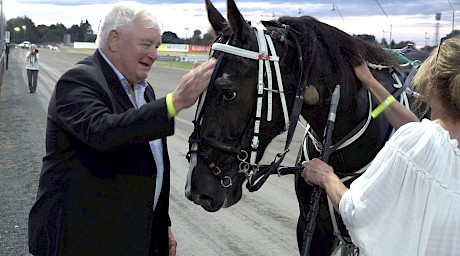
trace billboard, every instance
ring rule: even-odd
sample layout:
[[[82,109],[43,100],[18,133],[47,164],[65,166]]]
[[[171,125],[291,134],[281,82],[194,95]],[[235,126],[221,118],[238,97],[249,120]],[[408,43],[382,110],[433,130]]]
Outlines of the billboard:
[[[209,45],[189,45],[189,52],[209,52],[211,48],[211,46]]]
[[[184,44],[161,44],[159,48],[157,50],[160,52],[188,52],[188,45]]]
[[[159,52],[174,52],[195,53],[207,53],[210,51],[211,47],[210,45],[198,45],[178,44],[161,44],[159,48],[158,49]]]

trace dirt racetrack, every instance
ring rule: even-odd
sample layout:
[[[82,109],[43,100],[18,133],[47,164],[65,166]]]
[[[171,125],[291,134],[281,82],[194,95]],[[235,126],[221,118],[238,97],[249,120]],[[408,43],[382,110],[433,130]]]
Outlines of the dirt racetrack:
[[[188,169],[188,163],[185,156],[188,150],[188,138],[193,128],[194,108],[182,110],[175,119],[176,124],[174,136],[167,138],[172,166],[171,173],[171,196],[170,213],[173,231],[178,241],[177,256],[285,256],[298,255],[295,233],[296,224],[299,213],[292,176],[271,177],[257,193],[250,193],[245,189],[241,200],[237,205],[212,213],[207,212],[184,197],[185,180]],[[63,72],[90,53],[67,52],[63,49],[57,53],[44,49],[40,49],[41,67],[39,74],[37,92],[33,94],[28,93],[24,63],[26,50],[14,49],[10,52],[8,69],[5,73],[3,84],[0,89],[0,256],[29,255],[27,243],[27,224],[28,214],[35,200],[42,158],[45,152],[45,130],[47,106],[56,81]],[[148,81],[154,86],[157,97],[163,97],[177,85],[187,70],[153,65]],[[270,163],[276,154],[284,149],[285,134],[274,140],[274,145],[268,149],[262,163]],[[285,162],[293,164],[301,140],[294,139],[292,153],[287,156]]]
[[[23,75],[25,69],[24,64],[13,58],[9,60],[8,70],[6,70],[0,93],[0,221],[0,255],[4,256],[23,255],[28,255],[27,236],[27,221],[28,213],[35,199],[41,162],[41,158],[44,154],[45,115],[43,111],[37,107],[37,101],[33,94],[29,94]]]

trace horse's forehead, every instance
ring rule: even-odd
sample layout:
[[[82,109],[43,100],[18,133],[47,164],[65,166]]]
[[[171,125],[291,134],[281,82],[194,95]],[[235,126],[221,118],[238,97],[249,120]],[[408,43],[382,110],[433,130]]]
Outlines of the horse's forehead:
[[[222,75],[223,80],[224,79],[228,79],[226,80],[230,79],[231,75],[230,77],[230,74],[224,71]]]

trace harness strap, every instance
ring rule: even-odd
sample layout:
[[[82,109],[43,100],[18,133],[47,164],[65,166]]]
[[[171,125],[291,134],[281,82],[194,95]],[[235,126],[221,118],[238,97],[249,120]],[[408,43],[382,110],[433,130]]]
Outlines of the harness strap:
[[[280,96],[285,122],[285,126],[284,130],[287,130],[289,125],[289,117],[285,96],[283,83],[280,70],[279,63],[278,61],[274,61],[275,73],[278,75],[276,75],[278,87],[278,91]],[[272,39],[271,41],[269,35],[265,36],[271,52],[276,58],[276,50],[274,46]]]
[[[418,69],[420,66],[421,65],[416,65],[414,62],[414,65],[412,67],[410,72],[406,78],[404,83],[402,87],[397,90],[393,95],[396,98],[400,95],[409,87],[411,83],[413,78],[418,70]]]
[[[349,133],[330,148],[332,153],[336,150],[341,149],[347,146],[353,142],[362,135],[367,128],[370,122],[371,117],[369,113],[367,119],[364,119]],[[420,65],[413,65],[413,66],[409,74],[406,78],[403,85],[394,73],[393,69],[391,67],[390,71],[393,77],[399,85],[399,89],[392,94],[396,98],[401,97],[400,102],[407,107],[409,107],[407,97],[403,92],[410,86],[411,82],[417,71]],[[368,65],[372,68],[377,69],[386,68],[390,68],[385,66],[380,66],[369,63]],[[369,97],[369,101],[370,105],[369,110],[370,114],[372,106],[371,96],[368,91]]]
[[[345,136],[336,143],[330,148],[331,152],[331,153],[337,151],[335,150],[341,149],[349,145],[358,139],[366,130],[371,120],[372,102],[370,92],[368,92],[369,102],[369,115],[364,119],[353,129]]]
[[[213,163],[207,156],[200,151],[198,144],[201,139],[200,130],[201,126],[202,116],[204,112],[205,102],[208,97],[206,97],[207,93],[210,91],[214,84],[215,79],[217,75],[218,68],[222,61],[224,54],[220,53],[217,61],[216,66],[211,77],[210,82],[207,89],[201,95],[199,99],[198,104],[196,111],[194,123],[194,129],[192,133],[189,138],[189,151],[186,156],[190,164],[187,179],[189,181],[191,180],[193,170],[197,163],[197,156],[200,155],[203,159],[209,169],[216,175],[220,175],[221,173],[220,168]],[[186,194],[189,194],[191,190],[190,182],[188,182],[186,184]],[[212,53],[209,55],[212,56]]]
[[[251,152],[249,162],[251,166],[255,166],[257,155],[257,151],[259,144],[259,135],[261,120],[263,101],[263,95],[265,86],[264,81],[264,58],[259,58],[258,61],[259,66],[258,71],[257,97],[257,98],[253,137],[251,144]],[[257,23],[255,29],[256,27],[256,34],[259,47],[259,56],[268,56],[268,50],[263,32],[265,28],[261,23]],[[270,66],[269,62],[267,66]]]
[[[219,51],[228,53],[234,55],[243,57],[256,60],[262,59],[266,59],[274,61],[279,61],[279,57],[277,56],[272,56],[257,52],[244,49],[229,45],[220,43],[214,43],[211,49]]]
[[[285,148],[282,153],[278,153],[272,163],[268,166],[259,166],[259,170],[255,171],[246,186],[249,191],[253,192],[258,190],[268,178],[272,174],[277,173],[280,175],[278,168],[284,159],[285,156],[289,150],[289,146],[292,141],[296,128],[299,118],[303,103],[304,92],[308,84],[305,78],[302,82],[303,76],[301,72],[300,77],[300,82],[297,88],[296,96],[294,102],[293,108],[291,112],[291,116],[287,122],[286,120],[286,125],[289,121],[288,128],[288,132],[285,144]],[[302,52],[300,46],[296,37],[294,37],[296,43],[299,59],[302,55]],[[299,65],[300,66],[302,62],[300,60]],[[301,168],[297,166],[296,168]]]
[[[308,80],[304,79],[297,88],[297,91],[296,96],[294,101],[294,105],[291,113],[290,122],[287,138],[285,145],[285,149],[289,149],[288,148],[292,140],[296,127],[302,108],[304,100],[304,92],[308,85]],[[298,56],[302,56],[302,54],[298,40],[295,38],[296,43],[298,52]],[[301,73],[301,79],[303,78]]]

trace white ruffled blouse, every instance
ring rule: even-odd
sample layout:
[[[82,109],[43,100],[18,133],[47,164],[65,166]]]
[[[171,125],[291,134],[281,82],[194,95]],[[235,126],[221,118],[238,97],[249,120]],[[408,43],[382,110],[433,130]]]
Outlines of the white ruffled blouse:
[[[432,256],[460,255],[460,151],[458,147],[458,141],[450,139],[449,133],[438,124],[425,118],[421,123],[409,123],[399,128],[381,150],[365,173],[351,184],[350,188],[342,197],[339,206],[340,213],[355,245],[359,247],[360,255],[375,256],[411,256],[434,255]]]

